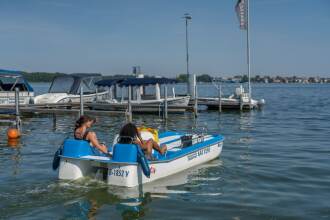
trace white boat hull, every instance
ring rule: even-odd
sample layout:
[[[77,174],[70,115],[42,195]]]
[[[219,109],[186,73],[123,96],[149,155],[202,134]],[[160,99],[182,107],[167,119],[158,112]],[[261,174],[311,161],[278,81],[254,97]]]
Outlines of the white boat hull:
[[[0,91],[0,105],[11,106],[15,105],[15,91]],[[21,105],[25,105],[29,104],[33,101],[34,93],[35,92],[21,91],[23,92],[19,92],[19,104]]]
[[[59,179],[68,180],[76,180],[88,176],[95,179],[103,179],[110,185],[129,187],[133,187],[167,177],[192,167],[212,160],[218,157],[222,151],[223,139],[222,135],[193,135],[191,140],[182,142],[182,134],[175,132],[164,132],[160,138],[160,143],[166,143],[168,150],[165,155],[160,155],[154,151],[154,156],[159,158],[150,162],[146,165],[150,171],[150,176],[148,177],[144,174],[143,170],[139,162],[119,162],[115,159],[117,150],[113,152],[115,158],[99,155],[94,155],[90,149],[89,143],[84,147],[82,152],[89,150],[84,156],[78,152],[77,157],[75,152],[73,155],[72,152],[77,150],[81,142],[77,143],[75,141],[69,140],[72,144],[66,149],[64,144],[64,151],[72,153],[65,155],[65,152],[61,157],[59,167]],[[136,149],[136,145],[130,145],[132,149]],[[131,153],[120,154],[125,158],[127,154]],[[184,142],[189,145],[183,146]],[[120,147],[117,149],[127,149]]]
[[[63,103],[79,103],[80,101],[80,95],[71,94],[63,93],[47,93],[35,97],[34,99],[34,103],[37,104],[44,104]],[[83,98],[84,102],[93,102],[97,100],[102,100],[106,98],[108,94],[108,90],[104,92],[83,95]]]
[[[168,105],[173,106],[184,106],[184,107],[188,106],[190,98],[190,96],[186,96],[182,97],[170,97],[167,99]],[[165,99],[163,98],[157,100],[156,99],[148,100],[131,100],[131,103],[136,105],[139,104],[158,105],[160,105],[164,103]],[[127,106],[127,100],[119,100],[114,99],[110,100],[105,100],[106,103],[121,104],[126,104]]]
[[[220,156],[222,149],[223,143],[221,142],[206,147],[190,153],[172,161],[168,162],[151,162],[150,164],[151,174],[149,179],[143,173],[141,167],[137,164],[118,164],[112,163],[108,165],[108,179],[107,177],[108,184],[113,185],[129,187],[132,187],[154,181],[169,176],[187,169],[214,159]]]

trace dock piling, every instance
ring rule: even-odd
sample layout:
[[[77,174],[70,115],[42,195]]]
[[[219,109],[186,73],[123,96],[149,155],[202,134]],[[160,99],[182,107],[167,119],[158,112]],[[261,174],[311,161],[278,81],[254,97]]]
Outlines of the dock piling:
[[[221,99],[222,96],[221,85],[219,85],[219,113],[223,112],[222,111],[222,97]]]
[[[80,89],[80,116],[83,116],[84,114],[84,108],[83,93],[83,86],[81,86]]]
[[[195,84],[194,89],[195,96],[194,99],[194,116],[197,117],[198,117],[198,97],[197,84]]]
[[[164,113],[163,116],[164,114],[164,119],[167,120],[168,118],[168,108],[167,93],[167,86],[165,86],[164,90],[165,88],[164,95]]]
[[[239,98],[240,100],[240,111],[244,110],[243,109],[244,103],[243,102],[243,98],[242,93]]]
[[[15,90],[15,109],[16,123],[16,127],[19,132],[21,132],[21,122],[19,108],[19,88],[16,87]]]
[[[98,88],[96,87],[95,89],[96,97],[95,101],[98,101],[99,100],[98,95]]]
[[[129,84],[128,89],[128,108],[127,112],[128,122],[132,122],[132,109],[131,98],[132,94],[131,90],[131,86]]]

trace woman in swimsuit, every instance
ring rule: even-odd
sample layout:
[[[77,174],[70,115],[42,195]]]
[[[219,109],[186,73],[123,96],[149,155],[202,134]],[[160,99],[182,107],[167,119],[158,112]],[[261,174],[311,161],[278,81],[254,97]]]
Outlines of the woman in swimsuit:
[[[84,140],[90,142],[92,146],[96,148],[102,152],[103,153],[108,154],[108,149],[104,144],[100,144],[95,133],[96,132],[89,131],[88,129],[92,127],[96,120],[88,116],[82,116],[76,121],[74,133],[74,138],[78,140]]]
[[[129,144],[133,143],[139,145],[144,151],[146,155],[150,158],[151,158],[152,153],[152,149],[154,149],[158,151],[162,155],[166,152],[167,148],[164,144],[161,148],[158,143],[152,139],[147,140],[143,140],[137,128],[134,124],[130,123],[128,123],[124,125],[120,131],[119,137],[119,141],[117,142],[124,144]]]

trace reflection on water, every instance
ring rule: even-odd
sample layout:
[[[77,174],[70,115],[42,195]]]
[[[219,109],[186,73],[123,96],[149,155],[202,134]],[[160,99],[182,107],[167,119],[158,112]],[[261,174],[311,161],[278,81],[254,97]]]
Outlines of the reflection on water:
[[[109,218],[113,217],[120,216],[124,219],[133,219],[143,217],[148,214],[148,206],[154,200],[167,198],[169,194],[176,195],[194,193],[193,191],[189,189],[199,185],[200,182],[217,181],[220,179],[205,176],[205,171],[210,167],[219,166],[219,159],[203,165],[189,169],[164,179],[136,187],[130,188],[111,186],[102,186],[104,187],[89,190],[84,196],[70,201],[65,204],[66,209],[65,218],[94,219],[104,210]],[[176,187],[189,183],[184,190],[174,190],[170,187]],[[222,192],[212,192],[214,193],[198,194],[205,196],[212,196],[221,195]],[[68,184],[86,184],[86,182],[76,181]],[[85,179],[84,181],[89,181]]]

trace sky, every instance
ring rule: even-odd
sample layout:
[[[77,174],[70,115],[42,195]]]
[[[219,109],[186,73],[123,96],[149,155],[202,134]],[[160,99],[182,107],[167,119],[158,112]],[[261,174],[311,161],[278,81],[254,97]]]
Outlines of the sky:
[[[185,72],[185,24],[182,18],[184,13],[190,13],[192,17],[189,27],[190,72],[196,74],[209,74],[215,76],[228,76],[246,73],[246,32],[239,29],[237,17],[234,9],[237,0],[81,0],[0,0],[0,69],[73,73],[78,72],[99,72],[107,75],[132,73],[132,66],[139,65],[144,73],[151,75],[174,76]],[[312,76],[321,76],[330,77],[330,0],[250,0],[251,65],[252,74]]]

